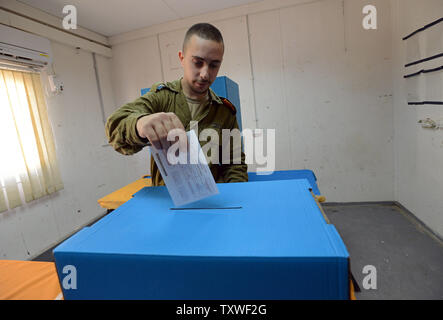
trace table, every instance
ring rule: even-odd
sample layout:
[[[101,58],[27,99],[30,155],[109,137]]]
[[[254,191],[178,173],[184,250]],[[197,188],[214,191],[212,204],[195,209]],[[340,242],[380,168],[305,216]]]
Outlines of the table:
[[[134,194],[143,188],[152,186],[152,181],[150,176],[146,175],[135,181],[113,192],[98,200],[99,205],[105,209],[112,210],[117,209],[121,205],[131,199]]]
[[[0,300],[48,300],[63,299],[62,293],[54,262],[25,261],[12,260],[0,260]]]

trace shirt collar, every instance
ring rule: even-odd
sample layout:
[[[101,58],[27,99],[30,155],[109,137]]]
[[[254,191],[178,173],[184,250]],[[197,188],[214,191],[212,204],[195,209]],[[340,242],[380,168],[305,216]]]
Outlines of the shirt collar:
[[[168,82],[166,85],[172,90],[178,93],[183,93],[183,89],[181,83],[181,81],[183,77],[181,77],[181,78],[172,82]],[[219,96],[215,94],[213,90],[210,87],[209,90],[209,97],[211,102],[214,102],[218,104],[223,104],[223,103]]]
[[[209,94],[211,101],[213,101],[218,104],[223,104],[223,103],[219,96],[215,94],[211,88],[209,88]]]

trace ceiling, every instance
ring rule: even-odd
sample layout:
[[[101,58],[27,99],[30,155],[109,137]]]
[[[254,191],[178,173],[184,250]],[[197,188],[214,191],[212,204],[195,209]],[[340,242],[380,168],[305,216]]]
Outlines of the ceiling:
[[[111,36],[153,25],[189,17],[213,11],[246,4],[253,2],[257,2],[259,0],[91,0],[22,0],[18,1],[56,16],[62,18],[66,15],[62,12],[64,5],[74,5],[77,10],[77,25],[106,36]]]

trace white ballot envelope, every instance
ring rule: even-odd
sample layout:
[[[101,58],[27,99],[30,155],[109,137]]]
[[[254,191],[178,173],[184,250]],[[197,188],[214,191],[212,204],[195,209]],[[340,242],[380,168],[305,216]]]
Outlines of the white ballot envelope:
[[[168,161],[168,150],[159,150],[151,145],[151,152],[164,181],[175,206],[180,206],[206,198],[219,193],[217,186],[207,163],[206,159],[196,135],[194,131],[192,130],[186,133],[188,138],[188,150],[187,154],[180,157],[181,161],[177,162],[178,158],[171,152],[172,146],[170,148],[170,158]]]

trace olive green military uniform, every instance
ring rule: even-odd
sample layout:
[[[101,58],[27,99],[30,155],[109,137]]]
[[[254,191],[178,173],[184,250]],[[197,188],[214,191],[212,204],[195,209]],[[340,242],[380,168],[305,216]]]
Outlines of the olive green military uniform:
[[[247,168],[245,161],[245,155],[241,151],[241,159],[233,163],[233,148],[232,137],[230,145],[231,160],[230,164],[222,164],[222,129],[238,129],[235,109],[229,101],[219,97],[209,88],[208,106],[199,111],[193,119],[179,79],[172,82],[154,84],[148,93],[132,102],[124,105],[115,111],[108,119],[106,125],[106,132],[109,142],[117,151],[128,156],[139,151],[148,144],[148,140],[140,138],[136,129],[136,123],[139,118],[159,112],[174,112],[181,121],[186,131],[190,130],[190,121],[198,121],[198,136],[203,129],[213,129],[218,133],[219,139],[218,143],[219,149],[219,163],[208,163],[216,182],[241,182],[248,181]],[[152,182],[154,186],[165,185],[155,162],[151,156],[151,170]],[[204,141],[199,143],[203,146],[208,142]]]

